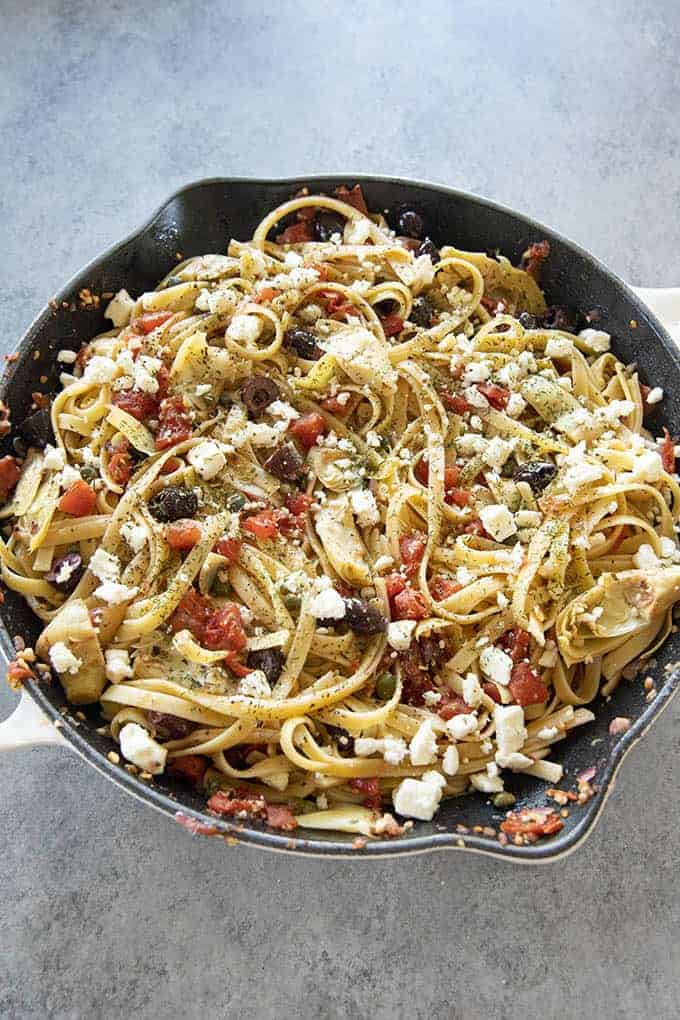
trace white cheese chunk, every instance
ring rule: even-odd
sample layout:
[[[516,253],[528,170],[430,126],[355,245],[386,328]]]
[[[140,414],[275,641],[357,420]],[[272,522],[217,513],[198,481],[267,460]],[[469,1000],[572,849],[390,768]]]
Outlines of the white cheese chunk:
[[[462,687],[463,698],[468,706],[477,707],[481,702],[483,694],[478,677],[475,673],[470,672],[463,678]]]
[[[488,442],[483,454],[484,460],[492,469],[499,473],[505,463],[513,452],[514,444],[499,437],[495,437]]]
[[[128,723],[122,727],[119,736],[119,741],[121,752],[124,758],[142,770],[155,775],[161,774],[164,770],[167,759],[167,750],[155,741],[144,728],[136,723]]]
[[[510,417],[514,419],[518,419],[526,408],[526,402],[522,396],[518,393],[512,392],[509,398],[504,412]]]
[[[507,507],[502,504],[492,504],[492,505],[481,508],[479,516],[485,529],[496,541],[501,542],[515,534],[517,530],[513,516]]]
[[[326,619],[339,620],[344,618],[346,614],[346,605],[341,595],[334,588],[327,588],[315,595],[310,604],[309,609],[310,613],[317,619]]]
[[[645,543],[639,547],[632,557],[633,565],[640,570],[652,570],[659,567],[660,562],[651,545]]]
[[[262,323],[258,315],[235,315],[226,331],[229,338],[239,343],[254,343],[260,335],[262,328]]]
[[[452,737],[457,740],[461,740],[475,731],[478,724],[478,720],[476,715],[471,713],[463,713],[455,716],[446,722],[445,728]]]
[[[65,465],[65,455],[60,447],[55,448],[49,444],[45,447],[43,464],[46,470],[61,470]]]
[[[497,705],[494,710],[494,720],[496,731],[496,741],[498,749],[502,754],[508,754],[520,750],[527,738],[527,732],[524,726],[524,713],[522,707],[517,705]]]
[[[118,369],[116,362],[109,357],[98,355],[94,355],[87,363],[82,378],[86,381],[101,384],[109,382],[114,378],[117,373]]]
[[[459,759],[459,753],[456,744],[452,744],[447,747],[444,755],[442,764],[443,770],[447,775],[452,776],[458,772],[460,762]]]
[[[653,405],[662,401],[664,397],[664,390],[659,387],[653,387],[648,393],[645,399],[645,403],[648,405]]]
[[[215,477],[222,471],[226,464],[226,457],[217,443],[212,440],[204,440],[190,450],[187,455],[187,459],[203,480],[209,480]]]
[[[73,654],[64,642],[56,642],[49,650],[49,656],[52,665],[57,672],[61,674],[67,673],[72,674],[76,674],[82,665],[82,661]]]
[[[121,328],[125,326],[129,323],[135,302],[125,289],[120,289],[114,296],[107,306],[104,312],[105,317],[110,320],[115,328]]]
[[[490,680],[503,686],[507,686],[510,682],[513,662],[510,656],[500,648],[493,646],[489,646],[482,650],[479,660],[481,669]]]
[[[495,753],[495,763],[502,768],[507,768],[513,770],[522,770],[534,764],[533,759],[517,751],[503,754],[500,750]]]
[[[106,674],[107,679],[112,683],[118,683],[133,676],[133,672],[128,650],[122,649],[107,649],[105,652]]]
[[[58,352],[57,356],[57,360],[65,364],[73,364],[77,359],[77,352],[67,349],[63,349]]]
[[[101,581],[116,581],[120,573],[120,561],[116,556],[107,552],[101,547],[95,551],[88,564],[88,569]]]
[[[271,698],[271,687],[263,670],[253,670],[240,680],[238,689],[240,694],[248,697],[259,698]]]
[[[580,331],[578,335],[582,339],[597,353],[604,353],[610,350],[611,343],[611,335],[605,331],[588,328]]]
[[[144,546],[147,540],[147,531],[144,526],[135,524],[131,521],[126,521],[121,526],[121,534],[134,553],[138,553]]]
[[[470,386],[476,383],[484,382],[490,378],[491,373],[489,367],[483,362],[474,362],[467,365],[464,370],[462,381],[463,385]]]
[[[410,647],[413,634],[416,625],[416,621],[410,620],[400,620],[388,623],[387,638],[388,644],[397,651],[404,651]]]
[[[428,821],[433,818],[441,800],[442,790],[445,784],[445,779],[439,772],[430,771],[425,773],[421,779],[406,778],[393,790],[393,803],[395,811],[402,816]]]
[[[419,727],[409,744],[409,752],[412,764],[418,766],[431,764],[437,758],[437,744],[430,720],[425,720]]]
[[[349,496],[351,506],[356,518],[357,524],[361,527],[370,527],[379,523],[380,516],[377,504],[373,493],[367,489],[355,489],[350,491]]]
[[[501,776],[490,776],[486,773],[475,773],[469,776],[472,787],[479,792],[490,793],[502,792],[504,788],[503,782]]]
[[[106,580],[94,590],[94,596],[111,605],[115,605],[120,604],[133,598],[139,591],[138,587],[129,587],[121,583]]]

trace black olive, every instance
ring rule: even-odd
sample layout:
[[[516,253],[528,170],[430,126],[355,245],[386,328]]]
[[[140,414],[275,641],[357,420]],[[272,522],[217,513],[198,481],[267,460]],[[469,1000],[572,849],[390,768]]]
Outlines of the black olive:
[[[299,328],[295,328],[285,332],[283,343],[284,347],[293,350],[299,357],[311,360],[318,360],[323,353],[317,345],[317,337],[311,332],[307,330]]]
[[[435,669],[439,668],[448,655],[446,648],[440,648],[440,639],[430,636],[426,636],[418,639],[418,652],[423,665],[431,669]]]
[[[438,248],[434,244],[430,238],[426,237],[418,249],[416,254],[419,256],[428,255],[431,259],[433,263],[440,261],[440,253]]]
[[[555,465],[549,462],[533,461],[523,465],[514,473],[513,480],[516,482],[527,482],[534,493],[540,492],[547,487],[557,474],[557,469]]]
[[[249,412],[256,415],[265,410],[271,403],[279,398],[280,392],[278,385],[270,378],[262,375],[254,375],[246,381],[241,390],[241,397]]]
[[[198,508],[198,499],[194,491],[175,486],[168,486],[157,493],[149,503],[149,510],[156,520],[163,523],[167,523],[181,519],[194,517]]]
[[[23,422],[18,425],[18,430],[22,437],[32,446],[43,448],[48,444],[56,442],[51,422],[51,413],[49,408],[41,408],[41,409],[25,418]]]
[[[582,318],[578,310],[569,307],[561,306],[549,306],[546,310],[539,318],[539,323],[542,328],[551,328],[574,333],[578,331]]]
[[[387,621],[376,607],[365,600],[354,597],[348,597],[343,599],[345,604],[345,615],[344,620],[352,630],[360,634],[371,635],[383,633],[387,630]]]
[[[342,238],[345,224],[344,219],[338,214],[326,211],[317,213],[313,223],[313,227],[315,240],[322,242],[328,242],[334,234],[339,234]]]
[[[538,323],[536,317],[530,313],[526,312],[522,312],[519,317],[519,321],[523,328],[529,330],[537,329]]]
[[[12,444],[14,451],[17,456],[21,458],[25,457],[28,451],[28,446],[24,440],[20,436],[15,436],[12,440]]]
[[[415,209],[409,208],[402,208],[398,215],[397,224],[397,228],[400,234],[419,239],[423,237],[425,230],[425,226],[423,218]]]
[[[331,726],[327,726],[327,730],[329,735],[335,742],[338,753],[342,756],[354,756],[354,738],[346,731],[340,728]]]
[[[394,299],[385,299],[378,302],[373,306],[379,316],[384,317],[395,313],[400,306]]]
[[[430,327],[434,311],[432,304],[427,297],[419,297],[414,300],[408,320],[420,326],[426,328]]]
[[[60,590],[68,593],[74,590],[83,573],[83,563],[81,555],[75,552],[71,552],[64,555],[55,560],[52,565],[51,570],[45,574],[45,579],[47,580]],[[63,570],[66,575],[62,581],[59,576]]]
[[[282,672],[285,661],[285,656],[279,648],[268,648],[270,649],[255,650],[248,653],[246,660],[247,666],[254,670],[260,670],[264,672],[270,685],[273,685],[279,678]]]
[[[148,721],[155,731],[159,735],[166,739],[181,739],[187,736],[196,728],[196,724],[188,720],[159,711],[147,710],[147,717]]]
[[[304,466],[304,460],[294,445],[289,442],[278,447],[263,464],[266,471],[283,481],[290,481],[300,477]]]

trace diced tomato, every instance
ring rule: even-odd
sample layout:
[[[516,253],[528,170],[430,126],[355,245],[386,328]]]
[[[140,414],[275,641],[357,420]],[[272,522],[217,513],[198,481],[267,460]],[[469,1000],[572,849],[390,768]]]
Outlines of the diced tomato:
[[[405,619],[418,620],[426,618],[429,612],[428,607],[423,595],[421,593],[410,588],[406,588],[395,596],[393,602],[394,612],[396,619]]]
[[[282,512],[277,522],[281,534],[288,536],[298,534],[304,530],[307,522],[307,515],[311,506],[314,501],[312,497],[304,493],[296,493],[288,496],[286,500],[286,507],[288,513]]]
[[[351,189],[343,185],[335,189],[335,194],[338,199],[353,207],[363,214],[367,216],[368,212],[361,185],[357,184]]]
[[[472,498],[471,494],[468,490],[457,488],[451,488],[445,492],[445,502],[450,505],[454,505],[460,507],[468,506]]]
[[[127,484],[132,473],[132,460],[129,450],[129,441],[126,439],[118,443],[109,459],[108,466],[108,470],[113,483],[123,486]]]
[[[299,492],[288,496],[286,500],[286,506],[294,516],[300,516],[308,513],[314,501],[313,497],[307,494]]]
[[[517,664],[528,657],[528,653],[530,644],[530,634],[525,630],[517,627],[509,630],[503,635],[500,642],[501,646],[510,656],[514,664]]]
[[[230,652],[223,661],[225,666],[238,678],[242,678],[252,672],[252,667],[243,664],[236,659],[236,653]]]
[[[462,586],[450,578],[440,575],[431,579],[429,583],[430,594],[435,601],[442,601],[461,590]]]
[[[186,551],[191,549],[200,542],[202,535],[202,531],[200,526],[196,521],[189,519],[181,519],[166,525],[164,533],[166,542],[171,549],[179,551]]]
[[[141,422],[145,422],[156,414],[158,409],[158,402],[156,396],[135,388],[114,391],[111,396],[111,403]]]
[[[242,529],[262,541],[267,541],[276,539],[279,535],[278,523],[274,512],[271,508],[267,508],[245,519],[242,524]]]
[[[461,415],[472,409],[472,405],[469,404],[467,400],[461,396],[451,394],[443,390],[440,394],[442,401],[447,409],[457,414]]]
[[[239,558],[242,544],[239,539],[226,537],[219,540],[215,547],[215,552],[227,559],[229,565],[237,562]]]
[[[58,509],[70,515],[80,517],[93,513],[96,503],[96,494],[92,488],[83,480],[77,480],[70,485],[59,501],[58,505]]]
[[[380,320],[385,336],[389,337],[397,335],[402,331],[404,324],[403,318],[396,314],[391,314],[380,318]]]
[[[289,427],[289,431],[308,449],[314,446],[317,440],[326,430],[326,424],[322,415],[318,412],[312,412],[291,421]]]
[[[326,312],[329,317],[333,317],[342,316],[350,314],[359,315],[358,309],[352,303],[347,301],[343,295],[333,290],[323,290],[318,292],[320,297],[326,300]]]
[[[491,682],[486,681],[481,684],[483,692],[495,702],[499,704],[501,703],[501,696],[496,684]]]
[[[450,466],[445,468],[444,477],[444,487],[447,492],[455,488],[460,476],[460,469],[455,466]]]
[[[193,429],[191,418],[181,396],[172,396],[164,399],[161,403],[159,413],[159,426],[155,441],[156,450],[166,449],[191,437]]]
[[[304,243],[313,240],[313,230],[311,222],[299,221],[285,228],[282,232],[277,235],[276,240],[276,244],[289,244]]]
[[[667,428],[663,427],[664,439],[661,448],[661,457],[664,470],[671,474],[675,474],[676,468],[675,461],[674,442]]]
[[[258,303],[265,303],[271,301],[281,293],[279,289],[272,287],[264,287],[259,291],[255,300]]]
[[[549,691],[529,664],[525,662],[519,662],[512,670],[509,690],[517,704],[523,707],[530,705],[544,703],[549,698]]]
[[[536,838],[556,833],[562,829],[564,824],[555,810],[548,808],[525,808],[515,812],[508,812],[505,819],[500,826],[501,831],[509,835],[523,835]]]
[[[550,243],[546,240],[533,243],[524,251],[521,261],[521,268],[535,279],[539,279],[541,271],[542,264],[550,253]]]
[[[352,790],[363,794],[363,805],[371,810],[378,811],[381,809],[381,799],[379,782],[378,778],[355,778],[350,780],[348,784]]]
[[[210,797],[207,803],[208,810],[218,815],[224,816],[245,815],[252,817],[263,816],[266,806],[264,798],[258,795],[245,794],[240,796],[234,796],[232,792],[219,790]]]
[[[180,459],[175,457],[170,457],[164,464],[159,473],[162,476],[172,473],[177,470],[183,465]]]
[[[480,519],[476,518],[466,524],[463,529],[463,533],[487,539],[491,537],[486,531]]]
[[[9,664],[7,668],[7,680],[9,685],[12,689],[16,689],[20,687],[24,680],[35,677],[32,671],[22,660],[14,659]]]
[[[396,595],[403,591],[406,587],[406,581],[403,575],[397,572],[393,572],[385,577],[386,589],[388,599],[392,600]]]
[[[510,391],[494,383],[481,383],[476,385],[477,390],[486,398],[491,406],[498,410],[504,410],[510,398]]]
[[[230,603],[213,611],[209,617],[204,630],[204,641],[205,647],[211,650],[224,650],[239,652],[245,648],[247,640],[240,611],[236,604]]]
[[[133,320],[130,327],[137,332],[145,335],[150,333],[161,325],[169,320],[176,313],[169,311],[153,311],[144,314]]]
[[[166,365],[162,363],[156,374],[156,381],[158,385],[158,389],[155,395],[158,402],[159,402],[166,397],[170,378],[170,371]]]
[[[462,697],[450,691],[442,691],[442,697],[437,707],[437,713],[443,720],[447,721],[457,715],[468,713],[470,709]]]
[[[208,759],[201,755],[188,755],[172,759],[168,769],[169,773],[183,779],[192,785],[199,786],[203,779],[208,766]]]
[[[12,491],[17,484],[21,475],[21,470],[15,457],[7,455],[0,459],[0,490],[6,497],[9,492]]]
[[[297,827],[297,821],[291,809],[288,806],[268,803],[265,805],[266,819],[266,823],[270,828],[285,831],[294,831]]]
[[[423,532],[415,531],[407,535],[402,536],[399,543],[401,557],[405,568],[406,575],[410,577],[416,573],[423,557],[427,543],[427,537]]]
[[[189,630],[200,643],[202,643],[206,625],[211,613],[210,603],[191,586],[181,600],[169,620],[171,630],[175,633],[181,630]]]
[[[422,457],[417,463],[414,472],[415,477],[422,485],[427,486],[429,481],[429,464],[426,457]]]
[[[343,403],[338,399],[341,394],[339,394],[333,397],[328,397],[321,402],[321,406],[330,413],[339,417],[345,417],[349,412],[351,405],[351,401],[348,400]]]

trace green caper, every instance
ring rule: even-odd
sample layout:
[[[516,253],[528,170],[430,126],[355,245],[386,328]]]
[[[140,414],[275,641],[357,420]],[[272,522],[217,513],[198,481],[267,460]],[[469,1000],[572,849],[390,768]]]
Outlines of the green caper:
[[[492,800],[494,806],[499,808],[510,807],[515,804],[516,800],[515,796],[512,793],[505,791],[495,794]]]
[[[379,676],[376,682],[375,687],[377,697],[383,701],[389,700],[394,694],[396,687],[396,678],[393,674],[385,673]]]
[[[301,598],[299,595],[292,593],[286,593],[282,595],[282,600],[285,607],[290,610],[296,610],[300,609],[301,603]]]
[[[229,512],[234,513],[240,512],[244,507],[246,503],[246,499],[241,493],[236,493],[229,497],[226,503],[226,507]]]
[[[86,464],[80,467],[80,471],[81,477],[87,482],[91,482],[98,478],[99,476],[98,472],[94,466]]]

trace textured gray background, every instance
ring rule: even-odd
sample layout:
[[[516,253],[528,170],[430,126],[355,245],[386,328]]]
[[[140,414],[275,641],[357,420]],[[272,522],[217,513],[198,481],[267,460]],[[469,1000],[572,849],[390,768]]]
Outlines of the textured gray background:
[[[632,283],[680,284],[680,191],[677,173],[680,136],[680,8],[676,0],[587,0],[331,3],[107,2],[2,2],[0,6],[0,146],[3,277],[0,298],[3,349],[8,351],[48,295],[84,262],[139,223],[172,189],[196,177],[222,174],[285,175],[344,169],[430,178],[485,194],[544,219],[586,246]],[[11,1018],[167,1017],[452,1018],[676,1017],[680,984],[677,772],[680,698],[626,763],[599,826],[586,846],[566,861],[532,870],[456,853],[365,865],[288,859],[191,839],[168,821],[142,808],[68,754],[47,748],[1,759],[0,1016]],[[0,712],[7,714],[15,698],[2,689]]]

